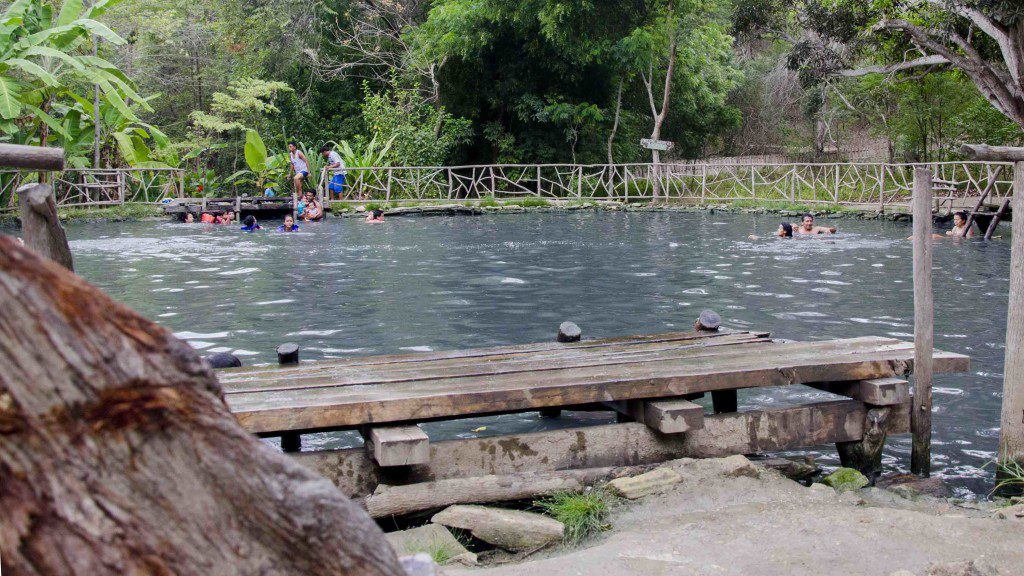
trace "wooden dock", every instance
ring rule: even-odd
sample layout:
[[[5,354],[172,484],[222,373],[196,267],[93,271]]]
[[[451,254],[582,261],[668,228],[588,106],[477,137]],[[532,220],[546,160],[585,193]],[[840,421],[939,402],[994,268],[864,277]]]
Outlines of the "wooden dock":
[[[673,458],[747,454],[835,443],[841,446],[860,443],[873,425],[879,435],[909,432],[911,398],[905,377],[913,368],[914,344],[890,338],[870,337],[811,342],[773,342],[765,332],[720,330],[668,333],[566,343],[553,342],[464,350],[366,357],[288,366],[232,369],[219,372],[229,406],[245,429],[264,436],[283,436],[295,450],[299,433],[351,429],[362,432],[367,448],[295,454],[298,459],[329,477],[351,496],[368,496],[380,483],[397,484],[444,481],[492,475],[550,472],[649,464]],[[515,412],[582,408],[615,410],[621,423],[500,437],[432,442],[416,423]],[[737,389],[788,385],[805,385],[849,398],[793,407],[737,412]],[[970,367],[967,356],[935,351],[935,372],[963,372]],[[691,401],[707,393],[712,393],[714,415]]]

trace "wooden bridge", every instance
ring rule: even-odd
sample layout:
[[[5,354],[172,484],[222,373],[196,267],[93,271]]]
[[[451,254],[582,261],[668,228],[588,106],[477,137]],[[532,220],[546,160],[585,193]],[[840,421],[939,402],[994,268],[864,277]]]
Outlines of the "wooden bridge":
[[[245,429],[263,436],[281,436],[285,450],[298,450],[302,433],[330,430],[359,429],[365,440],[365,449],[299,453],[295,457],[333,480],[349,496],[367,496],[383,484],[413,485],[423,482],[467,482],[470,478],[535,473],[582,475],[604,474],[612,467],[652,464],[672,458],[747,454],[837,443],[844,461],[870,472],[878,466],[885,435],[909,432],[911,401],[906,375],[913,370],[914,345],[890,338],[872,337],[812,342],[773,342],[765,332],[722,330],[645,335],[570,343],[550,342],[490,348],[368,357],[295,365],[224,370],[219,374],[229,406]],[[432,442],[416,424],[430,421],[539,410],[549,414],[578,409],[615,410],[620,423],[564,430],[475,439]],[[801,385],[847,397],[804,405],[738,412],[737,389]],[[967,356],[935,351],[935,371],[966,371],[970,365]],[[860,447],[873,426],[875,438],[867,461],[856,461],[854,446]],[[377,516],[412,511],[404,507],[384,503],[370,509]],[[711,393],[713,415],[692,401]],[[454,503],[451,490],[442,490],[446,504]],[[439,504],[429,498],[422,506]]]

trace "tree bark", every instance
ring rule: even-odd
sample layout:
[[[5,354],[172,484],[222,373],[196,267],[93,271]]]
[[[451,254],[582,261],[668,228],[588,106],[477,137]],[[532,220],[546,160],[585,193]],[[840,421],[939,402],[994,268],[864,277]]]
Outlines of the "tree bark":
[[[0,468],[0,565],[5,573],[33,575],[250,574],[401,575],[401,568],[377,526],[326,480],[300,466],[242,430],[228,410],[214,373],[187,344],[106,296],[87,282],[17,244],[14,238],[0,236],[0,299],[13,304],[0,308]]]
[[[614,165],[613,152],[613,145],[619,124],[620,118],[622,99],[622,95],[625,81],[624,78],[620,78],[617,94],[613,124],[607,141],[607,153],[609,166]]]
[[[1009,298],[1004,369],[1004,377],[999,454],[999,462],[1003,464],[1024,464],[1024,350],[1024,266],[1024,162],[1017,162],[1014,171],[1013,209],[1014,215],[1013,224]]]

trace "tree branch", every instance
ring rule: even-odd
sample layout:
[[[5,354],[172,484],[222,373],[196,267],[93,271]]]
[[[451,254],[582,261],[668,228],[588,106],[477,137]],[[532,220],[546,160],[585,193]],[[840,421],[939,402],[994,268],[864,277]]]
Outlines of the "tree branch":
[[[909,69],[925,66],[930,66],[948,64],[949,60],[941,55],[935,54],[933,55],[923,56],[912,60],[908,60],[898,63],[886,65],[876,65],[838,71],[837,75],[844,77],[859,77],[874,74],[888,74]]]

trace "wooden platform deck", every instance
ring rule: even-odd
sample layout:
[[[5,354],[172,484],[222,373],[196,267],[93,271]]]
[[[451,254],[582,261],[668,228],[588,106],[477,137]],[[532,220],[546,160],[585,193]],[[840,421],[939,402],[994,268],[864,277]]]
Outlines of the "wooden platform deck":
[[[852,382],[906,375],[912,370],[913,344],[879,336],[814,342],[772,342],[764,332],[722,331],[669,333],[562,344],[552,342],[492,348],[357,358],[288,367],[243,368],[220,372],[228,404],[246,429],[263,435],[363,427],[369,425],[395,424],[631,400],[690,397],[704,393],[759,387],[804,384],[827,387],[840,382]],[[970,360],[964,355],[935,351],[936,372],[966,371]],[[854,398],[865,391],[847,384],[836,391]],[[905,392],[894,396],[906,400]]]

